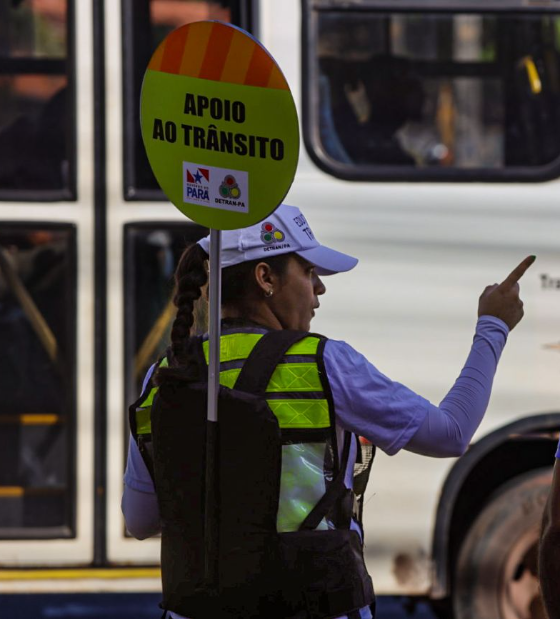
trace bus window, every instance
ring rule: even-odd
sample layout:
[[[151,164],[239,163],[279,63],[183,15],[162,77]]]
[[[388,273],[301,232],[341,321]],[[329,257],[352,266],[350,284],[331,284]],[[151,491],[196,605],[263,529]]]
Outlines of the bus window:
[[[75,360],[75,229],[70,225],[16,224],[4,222],[0,225],[0,341],[3,345],[0,362],[0,538],[58,538],[72,536],[74,531],[72,502],[75,465],[73,455],[74,438]]]
[[[143,379],[149,367],[164,353],[170,341],[170,332],[175,313],[175,307],[172,302],[174,284],[173,275],[181,254],[186,247],[206,235],[208,231],[202,227],[188,223],[171,224],[163,222],[156,224],[130,224],[125,229],[125,253],[126,259],[125,278],[128,288],[125,298],[126,351],[127,403],[134,402],[140,393]],[[206,313],[204,301],[195,309],[196,325],[205,332]]]
[[[68,39],[70,0],[52,0],[48,2],[36,0],[0,1],[0,200],[75,200],[75,164],[74,159],[75,121],[72,107],[69,43]]]
[[[342,2],[306,2],[307,47],[304,51],[307,75],[304,130],[308,150],[319,166],[338,177],[353,179],[467,180],[540,180],[558,176],[560,168],[560,17],[553,13],[513,13],[421,12],[390,12],[378,9],[361,10],[341,9]]]
[[[139,106],[141,87],[143,76],[151,56],[161,41],[173,30],[187,23],[203,20],[219,20],[236,24],[251,31],[250,9],[250,0],[193,0],[189,1],[177,0],[123,0],[123,17],[125,100],[124,109],[125,199],[165,199],[152,172],[145,154],[140,131]]]

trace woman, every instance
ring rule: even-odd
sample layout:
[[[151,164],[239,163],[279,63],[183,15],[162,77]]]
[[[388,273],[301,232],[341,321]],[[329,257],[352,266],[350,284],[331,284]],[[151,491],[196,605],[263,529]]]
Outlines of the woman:
[[[267,376],[265,397],[275,423],[280,427],[282,460],[279,487],[270,505],[276,507],[275,528],[295,549],[274,546],[274,565],[284,567],[276,578],[287,586],[267,586],[242,579],[231,591],[244,593],[237,603],[230,603],[230,617],[289,617],[271,614],[276,605],[293,605],[296,617],[370,617],[373,592],[355,541],[361,539],[360,509],[352,509],[354,463],[367,457],[367,451],[361,454],[359,436],[391,455],[403,449],[434,457],[460,456],[465,451],[486,410],[496,367],[508,334],[524,315],[517,282],[536,257],[527,257],[501,285],[487,286],[480,298],[475,338],[464,368],[446,397],[437,407],[399,383],[392,382],[348,344],[300,333]],[[176,420],[189,420],[184,433],[159,430],[175,413],[157,414],[166,402],[163,383],[180,375],[177,369],[194,368],[206,344],[189,337],[193,323],[193,305],[207,281],[208,237],[185,251],[176,270],[176,314],[168,357],[156,373],[162,387],[152,413],[150,408],[157,388],[148,375],[142,397],[131,410],[132,435],[125,478],[123,509],[129,531],[140,540],[163,530],[164,605],[174,613],[194,615],[192,592],[180,598],[190,588],[183,574],[191,569],[180,556],[189,552],[188,539],[196,547],[196,535],[180,533],[199,513],[185,508],[203,487],[195,487],[202,471],[188,468],[205,456],[193,454],[202,442],[197,438],[184,456],[185,438],[193,433],[195,416],[183,411]],[[253,360],[266,348],[262,344],[298,331],[307,333],[325,287],[320,276],[351,270],[358,260],[319,244],[298,208],[281,205],[265,222],[244,229],[223,232],[222,352],[220,382],[230,388],[247,385],[249,370],[258,375],[263,367]],[[308,568],[298,571],[305,539],[333,541],[334,533],[346,532],[339,551],[328,556],[328,544],[322,542],[310,555]],[[154,457],[150,455],[150,414],[154,425],[156,487],[149,473]],[[251,498],[245,520],[252,521],[261,503],[258,495]],[[261,574],[273,569],[261,553]],[[289,588],[299,580],[302,599]],[[368,464],[362,462],[359,494],[363,493],[363,472]],[[262,480],[253,482],[262,494],[267,490]],[[208,596],[208,617],[217,617]],[[181,567],[166,581],[170,565]],[[222,497],[223,523],[229,505]],[[242,607],[255,603],[252,616]],[[240,484],[232,498],[246,492]],[[249,440],[239,453],[252,449]],[[187,405],[200,414],[192,399]],[[266,544],[277,544],[267,533]],[[238,532],[235,541],[248,538]],[[227,546],[227,531],[220,541]],[[254,475],[247,467],[243,476]],[[290,566],[287,556],[297,558]],[[258,527],[250,535],[262,534]],[[174,555],[173,546],[183,549]],[[226,467],[219,475],[228,477]]]

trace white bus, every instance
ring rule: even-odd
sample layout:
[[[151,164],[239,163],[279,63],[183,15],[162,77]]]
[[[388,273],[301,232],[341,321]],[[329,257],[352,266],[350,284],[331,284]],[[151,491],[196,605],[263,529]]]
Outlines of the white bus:
[[[501,280],[527,254],[537,254],[537,261],[521,282],[527,316],[512,335],[500,362],[489,409],[469,451],[461,459],[427,459],[404,451],[391,459],[378,452],[365,500],[366,555],[377,593],[424,598],[459,618],[542,618],[536,575],[536,539],[560,425],[560,4],[559,0],[0,0],[0,583],[0,592],[158,590],[159,539],[139,542],[127,535],[119,506],[127,443],[127,405],[135,398],[145,369],[165,346],[171,318],[171,277],[180,249],[205,233],[166,201],[149,170],[139,131],[139,93],[144,70],[155,47],[176,26],[201,19],[229,20],[255,34],[275,57],[289,81],[300,113],[302,144],[297,176],[286,200],[307,212],[319,239],[361,258],[353,272],[325,280],[328,290],[313,329],[352,344],[390,376],[438,404],[460,371],[474,332],[478,297],[485,285]]]

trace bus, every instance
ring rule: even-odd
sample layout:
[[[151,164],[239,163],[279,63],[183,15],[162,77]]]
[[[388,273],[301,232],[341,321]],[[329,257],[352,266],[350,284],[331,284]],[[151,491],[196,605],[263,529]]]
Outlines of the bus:
[[[195,20],[215,19],[240,25],[263,42],[284,71],[298,107],[302,141],[296,178],[286,200],[308,214],[319,240],[361,258],[357,269],[325,280],[328,289],[312,328],[356,347],[383,372],[438,404],[464,364],[474,331],[478,297],[486,285],[502,279],[529,253],[538,259],[521,283],[526,315],[503,351],[488,411],[467,453],[459,459],[429,459],[404,451],[393,457],[377,453],[365,502],[366,559],[378,594],[424,598],[442,613],[459,618],[542,618],[536,570],[536,546],[560,425],[560,1],[549,0],[0,0],[0,592],[158,591],[159,539],[138,541],[127,534],[120,508],[128,436],[127,407],[137,396],[146,369],[165,348],[172,319],[172,274],[181,250],[208,232],[184,217],[165,199],[148,166],[139,131],[139,98],[143,74],[153,51],[170,30]]]

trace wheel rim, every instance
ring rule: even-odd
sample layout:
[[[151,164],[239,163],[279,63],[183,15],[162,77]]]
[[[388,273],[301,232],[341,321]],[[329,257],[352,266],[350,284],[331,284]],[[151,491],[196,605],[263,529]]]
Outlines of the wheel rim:
[[[506,560],[500,586],[499,604],[502,618],[514,619],[521,618],[546,618],[545,611],[541,599],[537,571],[538,541],[538,529],[532,529],[525,532],[511,547]]]

